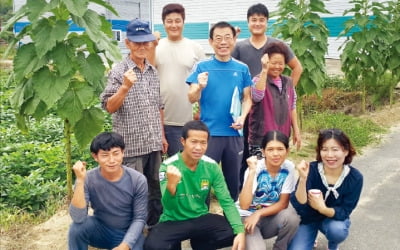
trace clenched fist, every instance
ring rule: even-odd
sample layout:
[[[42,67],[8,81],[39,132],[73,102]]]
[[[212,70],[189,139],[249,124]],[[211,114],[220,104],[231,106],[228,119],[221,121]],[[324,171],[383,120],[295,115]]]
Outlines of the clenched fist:
[[[129,69],[129,70],[125,72],[123,76],[124,76],[123,81],[123,85],[129,88],[130,88],[134,85],[137,80],[137,77],[134,71],[132,70],[134,69]]]
[[[198,83],[201,89],[205,88],[207,86],[208,78],[208,72],[203,72],[204,73],[200,73],[198,76]]]
[[[180,173],[179,169],[172,165],[168,165],[170,166],[167,166],[167,173],[166,171],[168,181],[169,183],[177,185],[180,181],[182,176],[181,171]]]

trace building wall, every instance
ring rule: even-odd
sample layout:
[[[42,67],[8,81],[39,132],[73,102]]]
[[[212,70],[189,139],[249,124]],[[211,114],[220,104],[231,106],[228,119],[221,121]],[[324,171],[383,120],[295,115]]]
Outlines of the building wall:
[[[250,36],[247,26],[247,10],[251,5],[261,2],[259,1],[229,0],[195,1],[187,0],[178,1],[185,7],[186,12],[186,16],[184,32],[184,36],[198,41],[204,48],[206,53],[210,54],[214,53],[208,43],[208,31],[210,26],[214,23],[220,21],[227,21],[235,26],[239,26],[241,30],[238,40],[244,39]],[[353,7],[348,0],[337,0],[333,1],[324,1],[326,7],[332,14],[321,14],[321,16],[326,23],[330,33],[328,41],[329,45],[328,52],[326,55],[327,58],[339,58],[340,52],[338,49],[345,39],[336,37],[344,29],[343,22],[351,17],[343,16],[344,11]],[[161,32],[163,37],[165,34],[161,18],[162,7],[172,1],[166,0],[153,0],[153,11],[154,29]],[[276,11],[279,0],[270,0],[267,5],[269,12]],[[268,36],[272,34],[272,24],[276,21],[271,18],[268,23],[269,28],[267,31]],[[378,0],[379,3],[385,0]]]

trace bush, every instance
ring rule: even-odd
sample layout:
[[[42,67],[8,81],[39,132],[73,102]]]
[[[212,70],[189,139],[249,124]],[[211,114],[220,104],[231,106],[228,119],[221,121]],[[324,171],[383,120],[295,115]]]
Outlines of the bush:
[[[361,148],[376,141],[375,134],[385,132],[385,129],[376,124],[371,121],[358,118],[346,115],[342,113],[335,113],[326,111],[328,112],[316,113],[312,114],[307,117],[304,121],[303,125],[305,130],[313,134],[318,134],[320,129],[338,128],[345,132],[349,137],[359,153]]]

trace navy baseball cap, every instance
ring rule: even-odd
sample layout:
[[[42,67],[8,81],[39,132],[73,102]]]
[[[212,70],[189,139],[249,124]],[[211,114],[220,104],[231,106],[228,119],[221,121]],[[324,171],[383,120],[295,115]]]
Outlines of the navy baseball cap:
[[[147,42],[156,40],[156,37],[153,35],[149,26],[149,22],[143,21],[137,18],[133,20],[127,25],[127,37],[130,41],[135,42]]]

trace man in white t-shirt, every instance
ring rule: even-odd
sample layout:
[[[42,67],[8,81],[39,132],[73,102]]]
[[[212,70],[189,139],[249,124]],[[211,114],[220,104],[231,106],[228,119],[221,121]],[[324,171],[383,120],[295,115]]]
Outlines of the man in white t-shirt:
[[[160,79],[161,93],[162,99],[164,103],[164,125],[165,135],[169,145],[167,153],[170,157],[182,149],[180,139],[182,132],[182,128],[185,123],[193,119],[192,105],[188,100],[187,95],[189,86],[186,83],[186,79],[196,62],[206,57],[200,44],[199,44],[182,36],[185,18],[185,10],[183,6],[175,3],[164,5],[162,12],[162,19],[167,37],[160,40],[156,49],[156,56],[155,60]]]

